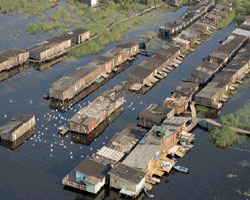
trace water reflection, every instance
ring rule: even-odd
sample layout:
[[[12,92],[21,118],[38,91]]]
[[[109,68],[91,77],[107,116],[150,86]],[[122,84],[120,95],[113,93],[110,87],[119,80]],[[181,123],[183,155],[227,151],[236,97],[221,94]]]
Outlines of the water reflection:
[[[140,193],[137,198],[129,198],[124,196],[119,193],[120,192],[106,187],[102,189],[96,194],[92,194],[82,191],[65,186],[64,189],[65,190],[69,190],[67,191],[74,192],[76,195],[75,200],[144,200],[145,198],[145,197],[144,193]]]
[[[0,82],[6,80],[15,75],[23,71],[28,68],[29,68],[29,65],[25,64],[27,65],[25,65],[14,67],[7,71],[4,71],[0,72]]]
[[[76,96],[72,99],[68,101],[62,102],[63,101],[54,100],[50,99],[50,108],[56,110],[54,109],[58,109],[61,112],[65,112],[70,108],[79,102],[93,92],[103,85],[113,77],[123,71],[131,65],[133,61],[127,61],[117,68],[117,71],[112,71],[106,79],[99,83],[94,83],[87,88],[82,91]]]
[[[3,145],[1,146],[11,149],[9,150],[14,150],[16,149],[23,144],[30,138],[35,134],[35,129],[32,129],[28,131],[23,135],[15,141],[13,142],[8,141],[4,140],[0,140],[0,145]]]
[[[109,124],[113,122],[120,116],[124,109],[122,106],[115,111],[105,120],[96,128],[90,133],[88,134],[83,134],[75,133],[71,132],[70,134],[70,138],[73,143],[76,143],[88,145],[103,132],[107,128]]]

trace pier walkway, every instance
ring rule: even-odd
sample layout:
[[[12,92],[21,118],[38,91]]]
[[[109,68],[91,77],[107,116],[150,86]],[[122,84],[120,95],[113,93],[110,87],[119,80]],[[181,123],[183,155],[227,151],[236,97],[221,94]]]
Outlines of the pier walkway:
[[[187,128],[187,130],[188,132],[195,128],[198,123],[201,122],[208,122],[206,123],[211,124],[215,126],[220,127],[222,126],[221,123],[218,122],[212,119],[208,118],[197,118],[195,106],[195,102],[192,102],[190,106],[192,118],[192,122],[191,123]],[[230,127],[231,129],[232,130],[238,133],[245,134],[250,136],[250,131],[234,127]]]

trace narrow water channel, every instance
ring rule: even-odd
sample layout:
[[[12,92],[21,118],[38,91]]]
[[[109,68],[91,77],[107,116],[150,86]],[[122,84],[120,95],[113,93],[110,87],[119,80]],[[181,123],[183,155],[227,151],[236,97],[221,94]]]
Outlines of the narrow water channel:
[[[42,72],[30,68],[0,83],[0,126],[7,122],[10,118],[18,114],[34,114],[38,120],[34,136],[20,147],[12,151],[0,145],[0,155],[1,159],[0,170],[0,190],[1,200],[14,199],[89,199],[96,199],[85,195],[63,189],[61,182],[62,178],[86,157],[90,156],[108,142],[115,133],[120,131],[130,123],[136,123],[136,118],[139,112],[152,102],[159,103],[171,93],[182,79],[187,79],[189,73],[201,63],[203,58],[219,45],[218,41],[224,38],[235,28],[231,25],[216,33],[186,58],[182,64],[165,79],[161,81],[145,95],[135,94],[127,94],[124,111],[115,122],[109,125],[104,132],[89,145],[77,144],[71,142],[69,135],[61,139],[57,133],[57,126],[64,124],[80,109],[80,105],[85,105],[104,91],[111,88],[127,79],[129,71],[139,64],[145,57],[140,56],[130,67],[113,78],[100,88],[77,104],[65,113],[54,111],[49,108],[49,102],[41,98],[47,92],[52,83],[62,76],[95,59],[103,53],[120,43],[139,40],[139,36],[149,31],[157,31],[158,26],[169,21],[173,21],[183,15],[187,7],[185,7],[165,15],[157,22],[148,22],[127,32],[120,42],[114,43],[109,45],[97,55],[79,58],[74,62],[64,61]],[[241,199],[242,197],[235,189],[246,191],[250,183],[248,168],[240,168],[238,162],[248,158],[250,154],[250,141],[248,140],[233,146],[247,151],[239,151],[234,148],[218,149],[207,140],[207,132],[196,128],[195,148],[183,158],[179,160],[180,164],[186,166],[191,170],[189,175],[174,173],[168,177],[164,177],[161,182],[153,191],[156,199],[212,199],[216,198],[223,199]],[[16,47],[25,48],[32,44],[52,36],[48,34],[41,34],[34,36],[28,36],[23,26],[32,19],[20,19],[16,16],[0,15],[0,50]],[[242,98],[231,99],[222,109],[223,114],[231,113],[238,109],[236,105],[241,105],[242,99],[249,99],[249,88],[240,88],[237,92]],[[15,32],[15,27],[20,27],[20,35],[13,37],[6,33]],[[231,179],[226,177],[228,173],[237,173],[239,178]],[[157,11],[153,11],[153,15],[157,15]],[[164,42],[159,40],[157,45]],[[155,46],[150,50],[154,51]]]

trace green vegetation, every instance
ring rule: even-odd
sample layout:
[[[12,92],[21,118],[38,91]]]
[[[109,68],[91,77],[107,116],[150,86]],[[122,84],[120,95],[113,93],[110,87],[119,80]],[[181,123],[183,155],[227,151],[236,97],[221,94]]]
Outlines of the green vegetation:
[[[241,167],[250,167],[250,160],[242,160],[244,161],[240,161],[239,164]]]
[[[216,127],[211,129],[208,137],[210,141],[214,143],[217,147],[219,147],[223,148],[231,145],[235,142],[239,140],[239,137],[236,132],[232,131],[230,127],[237,127],[239,123],[239,118],[234,116],[233,114],[228,114],[230,115],[223,116],[221,117],[221,121],[222,127]]]
[[[220,21],[217,25],[216,24],[217,28],[222,28],[230,24],[234,21],[238,23],[239,24],[243,22],[245,20],[246,16],[249,16],[250,14],[250,1],[248,0],[232,0],[233,4],[233,10],[224,17],[221,22]],[[215,2],[220,3],[228,3],[228,1],[226,0],[218,0]]]
[[[4,13],[15,12],[21,15],[22,14],[27,13],[35,15],[41,13],[46,10],[50,8],[55,6],[58,3],[53,2],[49,0],[35,1],[37,0],[0,0],[0,13]]]
[[[132,19],[128,21],[116,25],[112,30],[108,31],[106,31],[99,36],[98,38],[91,41],[89,41],[80,45],[79,47],[69,50],[70,55],[75,56],[84,56],[97,53],[104,48],[107,44],[117,41],[119,41],[126,31],[132,28],[137,23],[146,21],[147,17],[146,15],[144,16],[139,16]]]
[[[250,116],[249,118],[250,114],[250,100],[246,102],[242,108],[238,110],[236,114],[240,120],[239,122],[239,126],[244,129],[247,130],[249,130],[250,132]]]
[[[66,0],[67,3],[66,6],[59,6],[49,17],[43,18],[39,21],[32,24],[28,25],[27,30],[30,34],[35,34],[38,32],[47,32],[53,30],[58,30],[58,34],[61,34],[72,29],[72,27],[90,29],[92,36],[97,34],[104,30],[114,23],[131,15],[131,13],[136,13],[141,11],[147,8],[148,6],[142,4],[136,3],[127,3],[125,9],[122,3],[114,3],[114,1],[109,1],[101,6],[100,8],[93,8],[89,7],[85,4],[74,0]]]
[[[237,178],[238,176],[234,174],[231,174],[231,173],[227,175],[227,178]]]
[[[204,117],[211,118],[216,117],[218,114],[218,110],[212,108],[204,107],[206,106],[196,105],[197,116],[198,115]]]
[[[234,142],[239,140],[240,136],[229,128],[230,127],[238,127],[242,128],[246,130],[250,130],[250,117],[249,119],[250,113],[250,101],[247,101],[242,108],[238,110],[235,114],[231,114],[224,116],[221,117],[221,121],[222,127],[211,128],[209,136],[210,141],[211,141],[219,147],[225,147],[230,145]],[[246,161],[246,160],[239,163],[242,166],[250,166],[250,160]]]
[[[142,38],[152,38],[156,36],[157,34],[157,33],[153,31],[150,31],[145,34],[140,36]]]
[[[238,189],[236,190],[238,194],[243,195],[249,197],[250,197],[250,189],[249,187],[248,191],[242,192],[242,191]]]

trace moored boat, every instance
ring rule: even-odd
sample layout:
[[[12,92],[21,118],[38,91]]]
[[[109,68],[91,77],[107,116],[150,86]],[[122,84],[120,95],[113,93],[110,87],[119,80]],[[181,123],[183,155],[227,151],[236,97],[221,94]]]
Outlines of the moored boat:
[[[189,169],[185,167],[178,165],[177,165],[173,167],[175,170],[183,173],[189,173]]]
[[[146,188],[143,188],[143,191],[148,198],[154,198],[154,195],[149,192]]]
[[[193,145],[184,141],[181,141],[180,143],[183,147],[190,148],[190,150],[193,146]]]

